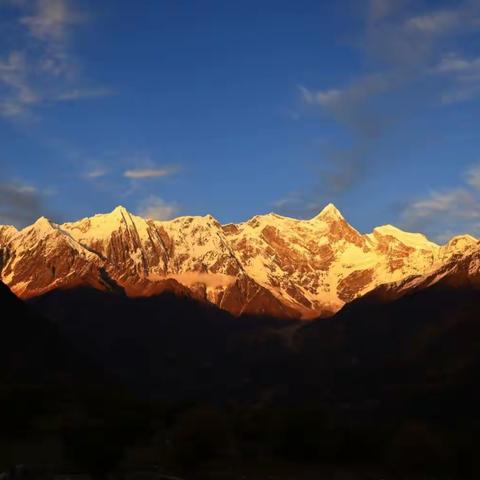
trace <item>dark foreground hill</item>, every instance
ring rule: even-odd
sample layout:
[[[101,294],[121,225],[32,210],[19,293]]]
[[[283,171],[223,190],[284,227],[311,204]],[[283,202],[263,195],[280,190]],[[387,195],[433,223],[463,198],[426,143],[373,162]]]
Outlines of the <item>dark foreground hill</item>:
[[[39,464],[44,468],[61,469],[63,465],[71,469],[79,468],[94,473],[101,473],[107,470],[121,457],[126,443],[125,432],[129,429],[129,437],[134,438],[136,431],[144,424],[138,404],[126,391],[105,375],[104,371],[76,348],[54,323],[17,298],[4,284],[0,284],[0,472],[11,469],[18,464],[34,465]]]
[[[298,348],[302,353],[302,360],[310,375],[314,372],[324,376],[324,381],[335,394],[335,401],[355,402],[356,398],[371,404],[400,402],[412,395],[431,399],[433,403],[424,406],[432,415],[437,414],[443,418],[463,416],[473,419],[478,414],[477,405],[480,398],[480,290],[470,283],[453,282],[451,277],[430,287],[411,291],[403,296],[391,298],[383,287],[345,307],[333,318],[315,321],[299,331],[297,336]],[[418,403],[414,408],[421,408]]]
[[[285,333],[295,322],[264,317],[236,317],[214,306],[196,301],[187,296],[176,295],[170,292],[148,298],[134,298],[91,289],[84,288],[51,292],[30,302],[44,314],[54,320],[63,333],[80,350],[106,369],[111,376],[121,381],[142,396],[161,398],[169,401],[188,400],[228,403],[255,401],[268,394],[272,386],[281,386],[288,375],[283,366],[287,355]]]
[[[156,448],[154,457],[162,462],[173,459],[184,468],[194,467],[214,459],[221,462],[256,461],[267,458],[274,462],[292,461],[300,466],[316,463],[354,468],[390,468],[411,478],[416,473],[427,473],[448,478],[477,478],[476,443],[479,427],[480,295],[475,285],[441,281],[433,286],[391,297],[380,290],[350,304],[332,318],[303,323],[258,317],[237,317],[187,297],[168,294],[147,298],[134,298],[88,289],[54,291],[30,303],[54,322],[64,343],[84,355],[141,399],[141,419],[131,413],[131,407],[120,407],[128,423],[115,421],[117,436],[142,456]],[[122,402],[112,396],[94,400],[117,412]],[[111,427],[95,438],[105,438]],[[142,431],[139,445],[137,431]]]
[[[313,322],[297,332],[296,344],[300,357],[298,361],[305,375],[296,377],[295,388],[318,405],[322,405],[345,426],[358,425],[363,432],[359,437],[364,446],[371,440],[377,451],[392,458],[404,455],[403,465],[444,466],[450,464],[452,478],[474,478],[478,473],[475,451],[480,428],[480,292],[474,284],[454,282],[449,278],[430,287],[410,292],[399,298],[392,299],[382,288],[347,306],[334,317]]]
[[[4,284],[0,282],[0,308],[1,312],[0,331],[0,376],[2,385],[9,384],[63,385],[74,384],[88,380],[92,382],[99,379],[98,370],[94,369],[86,357],[79,354],[71,348],[67,339],[61,334],[60,329],[32,308],[17,298]]]
[[[388,299],[382,291],[376,291],[348,305],[333,317],[306,323],[261,317],[235,317],[213,306],[170,293],[148,298],[134,298],[88,289],[77,289],[51,292],[34,300],[33,305],[56,323],[61,332],[77,349],[103,367],[111,375],[143,395],[170,400],[199,400],[219,403],[256,403],[268,400],[277,403],[300,404],[313,402],[362,408],[391,405],[406,407],[405,398],[414,395],[428,396],[443,392],[436,401],[437,409],[452,391],[451,401],[464,400],[462,414],[475,412],[480,356],[480,292],[474,287],[440,283],[428,288],[412,292],[400,298]]]

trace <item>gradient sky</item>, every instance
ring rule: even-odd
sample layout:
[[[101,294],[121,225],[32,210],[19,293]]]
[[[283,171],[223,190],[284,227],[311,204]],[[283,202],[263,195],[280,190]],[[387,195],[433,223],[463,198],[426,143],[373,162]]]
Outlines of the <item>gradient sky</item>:
[[[72,220],[123,205],[133,212],[161,219],[184,214],[212,214],[222,222],[242,221],[254,215],[271,211],[301,218],[313,217],[327,202],[334,202],[352,224],[363,232],[385,222],[425,233],[441,242],[454,233],[469,232],[480,236],[480,0],[431,1],[411,0],[241,0],[189,0],[0,0],[0,223],[27,224],[43,213],[56,221]]]

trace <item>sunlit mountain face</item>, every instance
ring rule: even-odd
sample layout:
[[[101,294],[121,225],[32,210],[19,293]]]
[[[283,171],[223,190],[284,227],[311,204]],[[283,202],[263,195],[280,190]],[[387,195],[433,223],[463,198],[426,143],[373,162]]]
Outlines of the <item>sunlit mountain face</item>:
[[[421,283],[421,278],[456,262],[477,249],[477,240],[470,236],[453,237],[448,243],[440,246],[418,233],[408,233],[390,225],[378,227],[368,234],[362,235],[350,225],[333,205],[329,204],[311,220],[299,220],[274,214],[258,215],[243,223],[222,225],[210,215],[203,217],[181,217],[168,221],[155,221],[133,215],[121,206],[108,214],[101,214],[72,223],[56,224],[43,217],[21,231],[9,226],[0,227],[1,278],[20,297],[29,298],[41,295],[51,290],[87,286],[102,290],[121,292],[129,296],[150,296],[166,291],[177,292],[215,305],[236,315],[251,313],[282,317],[305,318],[332,315],[344,305],[381,285],[394,283],[414,286]],[[471,274],[477,273],[473,266]]]

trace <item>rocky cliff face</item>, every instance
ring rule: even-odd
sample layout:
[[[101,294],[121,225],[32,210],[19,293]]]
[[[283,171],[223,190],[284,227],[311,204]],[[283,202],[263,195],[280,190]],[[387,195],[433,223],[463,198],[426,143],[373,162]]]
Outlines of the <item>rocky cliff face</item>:
[[[346,303],[382,285],[428,274],[452,262],[477,246],[477,240],[469,236],[456,237],[444,246],[437,245],[422,235],[404,232],[390,225],[375,228],[371,234],[363,235],[349,225],[338,210],[331,204],[311,220],[299,220],[272,214],[256,216],[244,223],[221,225],[212,217],[182,217],[169,221],[152,221],[133,215],[120,206],[112,212],[61,225],[53,224],[43,217],[31,226],[19,231],[9,226],[0,227],[0,277],[18,295],[26,298],[39,295],[53,289],[87,285],[100,289],[122,289],[130,296],[147,296],[168,290],[211,302],[233,314],[252,313],[306,318],[333,313]]]

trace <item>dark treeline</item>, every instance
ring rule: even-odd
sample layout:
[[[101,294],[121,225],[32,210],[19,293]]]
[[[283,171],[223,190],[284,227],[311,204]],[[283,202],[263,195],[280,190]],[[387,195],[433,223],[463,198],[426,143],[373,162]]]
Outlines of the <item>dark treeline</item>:
[[[88,473],[102,479],[106,474],[137,470],[156,470],[189,478],[209,478],[209,471],[223,472],[221,478],[240,478],[241,474],[252,470],[279,475],[287,465],[297,471],[297,478],[302,478],[302,471],[334,469],[358,472],[381,472],[394,478],[411,478],[415,475],[433,475],[437,478],[477,478],[480,471],[474,425],[439,425],[430,419],[418,417],[404,417],[385,419],[357,419],[313,406],[309,407],[220,407],[209,404],[148,402],[141,402],[120,394],[83,391],[81,396],[66,400],[58,391],[24,387],[14,389],[2,388],[1,397],[2,417],[0,466],[5,470],[19,464],[41,466],[44,470]]]

